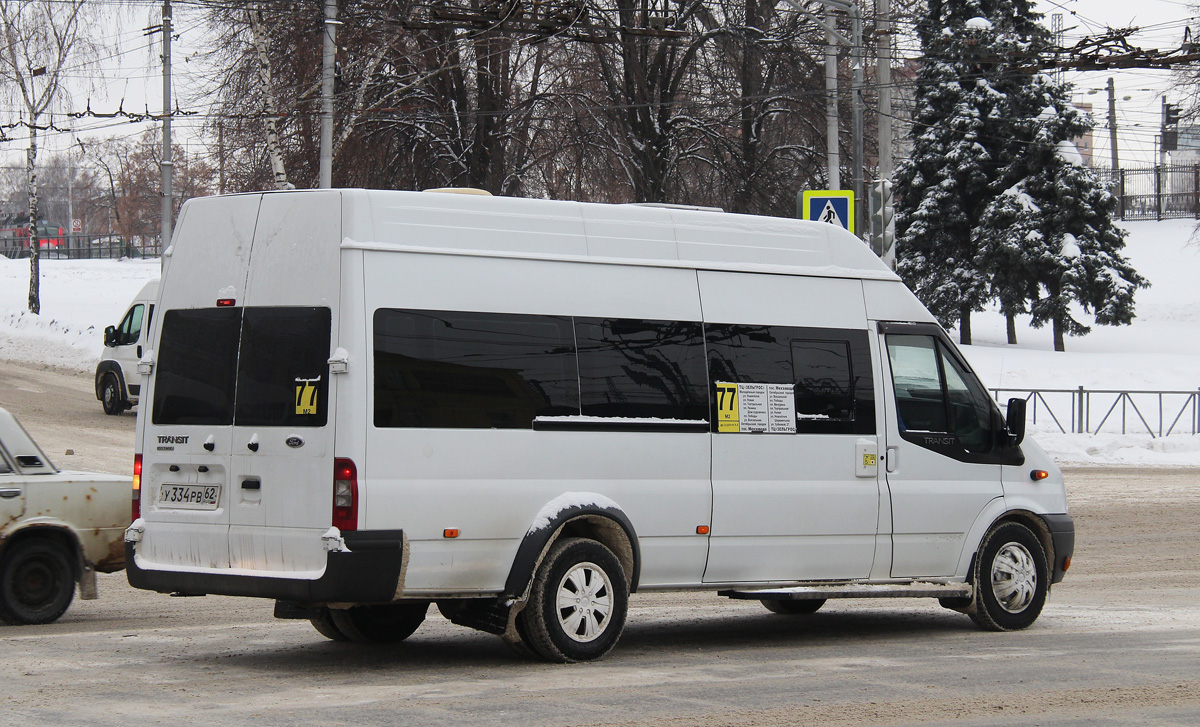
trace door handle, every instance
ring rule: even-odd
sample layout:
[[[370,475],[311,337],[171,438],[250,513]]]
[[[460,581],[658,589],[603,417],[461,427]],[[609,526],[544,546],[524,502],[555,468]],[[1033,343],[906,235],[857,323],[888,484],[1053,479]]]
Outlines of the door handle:
[[[885,465],[887,473],[892,473],[896,472],[898,464],[898,455],[899,447],[894,445],[886,447],[885,454]]]
[[[22,491],[19,489],[5,489],[0,491],[0,498],[9,499],[17,497],[21,495]]]
[[[247,479],[242,481],[241,488],[247,490],[261,490],[261,481],[258,479]]]

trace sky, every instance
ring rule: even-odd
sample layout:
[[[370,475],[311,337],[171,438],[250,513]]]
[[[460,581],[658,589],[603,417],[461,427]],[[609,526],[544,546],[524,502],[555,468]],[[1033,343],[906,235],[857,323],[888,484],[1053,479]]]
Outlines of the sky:
[[[161,113],[162,89],[159,36],[145,30],[160,23],[160,0],[128,0],[111,4],[110,18],[90,31],[103,48],[99,83],[92,83],[81,73],[72,78],[70,108],[112,112],[122,107],[128,111]],[[1179,96],[1171,87],[1170,73],[1163,71],[1122,71],[1114,72],[1066,73],[1065,78],[1076,85],[1076,101],[1093,104],[1098,129],[1094,137],[1094,154],[1106,161],[1110,156],[1105,85],[1110,74],[1116,80],[1118,103],[1118,149],[1122,165],[1154,163],[1162,100],[1177,101]],[[1084,36],[1100,34],[1107,27],[1140,26],[1143,30],[1129,40],[1133,45],[1144,48],[1171,49],[1179,46],[1184,28],[1189,22],[1200,31],[1200,21],[1192,0],[1035,0],[1036,7],[1047,15],[1062,13],[1065,43],[1070,46]],[[206,94],[211,74],[203,47],[205,24],[201,13],[187,4],[175,4],[174,95],[179,109],[202,112],[196,116],[173,121],[176,141],[185,145],[200,144],[200,131],[209,102]],[[86,119],[68,122],[72,132],[44,135],[43,144],[52,153],[73,145],[81,138],[139,134],[150,125],[118,119]],[[6,164],[23,164],[23,139],[0,145],[0,160]]]
[[[1181,95],[1172,89],[1171,74],[1166,71],[1131,70],[1106,72],[1066,73],[1064,79],[1076,85],[1075,100],[1093,104],[1097,129],[1094,138],[1094,153],[1102,159],[1109,159],[1111,147],[1107,130],[1107,78],[1112,75],[1117,92],[1118,153],[1122,166],[1155,164],[1156,140],[1161,120],[1161,106],[1164,95],[1169,104],[1181,100]],[[1179,47],[1185,26],[1200,30],[1199,14],[1194,7],[1199,0],[1036,0],[1036,8],[1047,16],[1046,23],[1050,25],[1050,15],[1058,13],[1063,15],[1064,45],[1071,46],[1085,36],[1098,36],[1107,28],[1140,27],[1140,31],[1129,39],[1131,45],[1145,49],[1171,50]]]

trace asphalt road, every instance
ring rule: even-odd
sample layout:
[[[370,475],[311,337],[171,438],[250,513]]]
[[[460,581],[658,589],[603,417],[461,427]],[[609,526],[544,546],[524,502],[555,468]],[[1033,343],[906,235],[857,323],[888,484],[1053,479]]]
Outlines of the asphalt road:
[[[730,601],[711,594],[633,595],[626,633],[612,655],[593,665],[548,665],[516,657],[495,637],[451,625],[434,611],[413,637],[397,647],[368,647],[324,641],[306,622],[276,621],[271,602],[220,597],[176,598],[130,589],[121,573],[100,577],[100,599],[75,602],[59,623],[33,627],[0,626],[0,725],[451,725],[941,725],[1200,725],[1200,470],[1074,469],[1066,475],[1079,534],[1074,564],[1036,624],[1024,632],[997,634],[978,631],[968,619],[928,601],[833,602],[812,616],[774,616],[755,603]],[[61,468],[127,471],[131,458],[133,416],[103,416],[88,377],[0,364],[0,405],[16,413]]]

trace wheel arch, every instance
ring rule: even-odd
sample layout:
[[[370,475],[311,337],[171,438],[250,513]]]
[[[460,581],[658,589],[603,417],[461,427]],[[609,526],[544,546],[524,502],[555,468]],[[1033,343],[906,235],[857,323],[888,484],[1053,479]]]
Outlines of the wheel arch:
[[[129,399],[128,392],[123,371],[119,363],[114,360],[103,360],[97,366],[95,377],[95,392],[97,400],[103,400],[102,387],[102,382],[105,375],[111,373],[116,376],[120,390],[121,395],[123,400],[128,401]]]
[[[590,504],[578,504],[557,508],[550,515],[545,508],[523,539],[517,551],[505,585],[504,597],[519,600],[527,598],[534,574],[551,547],[562,537],[580,537],[597,541],[613,552],[623,568],[630,594],[636,591],[640,575],[640,550],[635,530],[627,515],[614,503],[598,496],[601,502]]]
[[[58,543],[65,549],[68,555],[68,560],[71,564],[73,579],[79,582],[85,563],[81,542],[76,534],[67,526],[40,523],[27,526],[5,533],[0,539],[0,562],[5,558],[9,549],[15,545],[28,540],[40,538],[50,540]]]
[[[1034,512],[1023,509],[1006,510],[1003,498],[996,498],[983,511],[971,529],[958,565],[958,574],[965,574],[967,581],[971,580],[974,562],[984,539],[995,527],[1007,522],[1020,524],[1028,528],[1042,546],[1046,556],[1047,566],[1051,571],[1055,560],[1055,550],[1053,540],[1046,522]]]

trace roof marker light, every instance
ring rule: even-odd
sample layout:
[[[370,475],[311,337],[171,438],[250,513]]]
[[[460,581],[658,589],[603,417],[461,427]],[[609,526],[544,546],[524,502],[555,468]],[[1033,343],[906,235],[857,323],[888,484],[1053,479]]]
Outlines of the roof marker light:
[[[217,300],[216,303],[217,307],[231,307],[235,306],[236,302],[235,298],[223,298]]]

